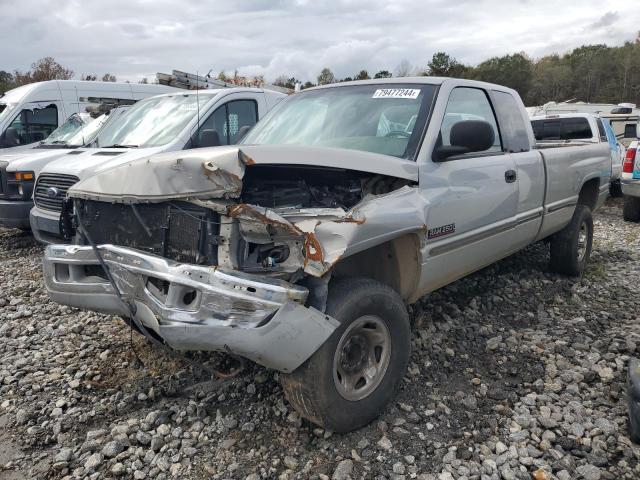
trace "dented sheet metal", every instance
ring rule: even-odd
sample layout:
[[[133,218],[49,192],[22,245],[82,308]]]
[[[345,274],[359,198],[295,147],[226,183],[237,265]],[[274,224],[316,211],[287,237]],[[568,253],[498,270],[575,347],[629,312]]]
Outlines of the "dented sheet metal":
[[[207,148],[164,153],[118,165],[79,182],[69,189],[68,193],[70,197],[116,202],[154,202],[190,198],[238,198],[241,192],[243,176],[247,165],[293,165],[335,168],[373,173],[418,182],[418,169],[415,162],[373,153],[350,150],[292,146],[248,145],[240,147],[236,146]]]
[[[303,306],[308,293],[306,288],[283,281],[209,267],[181,264],[135,250],[102,244],[99,248],[124,298],[135,303],[137,319],[154,331],[173,348],[180,350],[201,350],[233,352],[265,366],[285,372],[293,371],[318,349],[340,324],[335,319],[312,308]],[[119,315],[128,314],[107,280],[87,274],[86,266],[96,266],[97,259],[91,246],[51,245],[46,248],[44,263],[45,283],[52,299],[60,303],[76,307],[96,309],[98,297],[101,311]]]
[[[169,199],[202,198],[238,198],[242,189],[242,180],[245,165],[241,162],[237,147],[223,148],[212,149],[205,157],[196,150],[162,153],[147,158],[135,160],[104,171],[79,182],[69,189],[69,197],[114,202],[134,203],[141,202],[160,202]]]
[[[169,201],[183,199],[214,210],[230,221],[236,220],[242,237],[245,241],[260,244],[287,244],[293,252],[287,266],[302,269],[305,273],[317,277],[325,275],[340,259],[412,231],[425,231],[427,205],[419,190],[411,186],[405,186],[386,194],[369,195],[348,211],[342,208],[325,208],[272,209],[245,203],[236,203],[242,192],[242,182],[247,166],[265,164],[311,165],[317,167],[343,168],[413,180],[417,180],[417,169],[413,162],[366,152],[320,148],[285,146],[235,146],[166,153],[128,163],[100,173],[73,186],[68,192],[71,197],[128,203]]]

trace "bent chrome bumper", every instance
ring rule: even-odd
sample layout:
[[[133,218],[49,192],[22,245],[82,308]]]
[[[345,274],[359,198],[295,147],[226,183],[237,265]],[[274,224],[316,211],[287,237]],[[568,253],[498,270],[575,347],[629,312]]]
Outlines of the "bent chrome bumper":
[[[322,345],[339,324],[336,320],[314,309],[303,306],[309,292],[306,288],[276,279],[217,268],[179,263],[136,250],[109,245],[100,245],[99,250],[125,300],[134,302],[137,308],[136,318],[156,333],[170,346],[179,350],[197,350],[230,351],[267,367],[286,372],[293,371]],[[125,316],[130,315],[115,294],[91,247],[68,245],[48,245],[45,252],[44,265],[45,284],[52,299],[61,304]]]

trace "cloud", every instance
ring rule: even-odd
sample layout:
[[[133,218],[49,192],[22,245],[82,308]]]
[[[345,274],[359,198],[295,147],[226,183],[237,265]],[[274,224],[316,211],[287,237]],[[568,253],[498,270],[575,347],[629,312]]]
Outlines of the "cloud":
[[[597,29],[608,27],[612,25],[619,20],[620,16],[617,12],[613,11],[609,11],[603,15],[595,22],[590,25],[590,28]]]
[[[174,69],[200,73],[238,70],[241,74],[263,74],[270,80],[282,74],[312,81],[323,67],[330,67],[337,77],[352,76],[363,68],[372,74],[381,69],[392,70],[404,59],[422,69],[436,51],[445,51],[464,63],[476,64],[492,56],[524,51],[535,57],[591,43],[618,44],[635,37],[637,0],[583,0],[579,9],[570,3],[547,0],[507,2],[503,0],[351,0],[320,2],[313,0],[237,0],[233,2],[206,0],[183,0],[178,7],[172,0],[67,0],[63,2],[52,0],[0,0],[3,22],[0,32],[0,70],[28,69],[31,63],[44,56],[52,56],[77,74],[110,72],[122,80],[137,80]]]

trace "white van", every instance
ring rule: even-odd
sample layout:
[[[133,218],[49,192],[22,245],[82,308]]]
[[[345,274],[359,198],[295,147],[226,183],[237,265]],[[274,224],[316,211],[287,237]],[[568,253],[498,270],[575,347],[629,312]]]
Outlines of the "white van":
[[[157,153],[204,147],[235,144],[245,132],[286,96],[282,93],[260,89],[242,87],[180,92],[162,95],[140,101],[133,105],[125,115],[105,128],[96,139],[96,148],[76,150],[46,165],[38,176],[33,193],[34,207],[31,211],[30,218],[31,229],[36,239],[44,243],[60,242],[60,214],[67,189],[78,181],[89,177],[100,171]]]
[[[114,106],[129,105],[140,99],[180,89],[163,85],[65,80],[52,80],[25,85],[11,90],[0,96],[0,152],[10,149],[21,149],[46,139],[57,127],[65,122],[71,115],[86,111],[87,107],[95,106],[106,103]]]
[[[0,155],[0,225],[16,228],[26,229],[30,228],[29,213],[33,205],[32,197],[33,187],[38,174],[46,164],[73,151],[78,148],[91,145],[104,127],[119,118],[130,106],[121,106],[105,112],[95,118],[88,112],[73,115],[46,139],[35,147],[8,154]]]

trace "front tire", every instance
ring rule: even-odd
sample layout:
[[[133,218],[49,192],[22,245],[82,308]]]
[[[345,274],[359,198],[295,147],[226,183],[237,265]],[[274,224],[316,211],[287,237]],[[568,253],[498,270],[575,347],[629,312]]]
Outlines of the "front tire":
[[[316,424],[334,432],[343,433],[358,429],[374,420],[394,396],[405,373],[410,353],[410,325],[407,310],[401,298],[393,289],[375,280],[362,278],[335,280],[330,287],[326,313],[339,321],[340,325],[328,340],[302,365],[291,374],[282,375],[282,383],[287,399],[301,415]]]
[[[590,208],[584,205],[577,205],[570,223],[552,238],[550,248],[550,268],[555,272],[571,276],[581,276],[591,252],[593,239],[593,221]]]
[[[623,220],[631,222],[640,222],[640,197],[635,197],[626,195],[624,196],[623,215]]]

